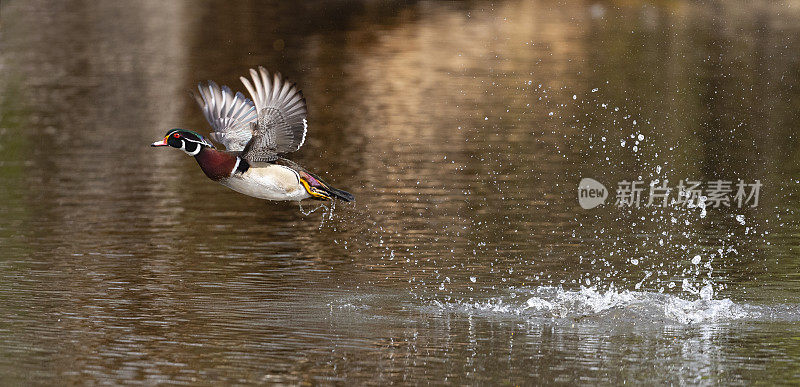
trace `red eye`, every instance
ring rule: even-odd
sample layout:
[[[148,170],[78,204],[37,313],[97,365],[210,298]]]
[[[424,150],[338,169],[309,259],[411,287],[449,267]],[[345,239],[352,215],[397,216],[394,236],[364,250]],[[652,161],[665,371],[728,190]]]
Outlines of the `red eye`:
[[[176,132],[173,136],[176,138],[178,138],[181,136],[177,133]]]

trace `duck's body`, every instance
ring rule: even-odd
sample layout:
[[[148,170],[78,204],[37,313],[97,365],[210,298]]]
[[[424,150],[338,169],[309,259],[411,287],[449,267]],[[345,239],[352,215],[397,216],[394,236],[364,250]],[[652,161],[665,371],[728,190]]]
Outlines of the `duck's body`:
[[[268,165],[257,167],[252,167],[243,173],[235,173],[229,177],[218,181],[222,184],[236,191],[246,195],[268,200],[282,201],[286,200],[297,201],[312,197],[302,184],[299,174],[290,168],[274,164],[266,164]]]
[[[240,152],[226,152],[208,148],[204,148],[194,157],[207,177],[219,183],[240,193],[262,199],[279,201],[288,200],[298,201],[311,197],[301,182],[300,174],[291,168],[275,163],[256,163],[252,165],[240,157]]]
[[[245,195],[268,200],[283,201],[298,201],[308,198],[323,200],[339,199],[349,201],[354,199],[350,193],[333,188],[309,171],[281,155],[299,149],[304,142],[307,127],[305,101],[295,85],[284,81],[278,73],[270,83],[269,74],[261,67],[259,73],[252,71],[254,88],[246,78],[241,79],[256,102],[252,102],[240,93],[235,95],[226,87],[220,88],[212,82],[199,88],[201,93],[197,100],[215,131],[210,136],[227,147],[227,151],[218,150],[200,135],[189,130],[172,129],[161,142],[155,142],[151,146],[171,146],[180,149],[194,157],[208,178]]]

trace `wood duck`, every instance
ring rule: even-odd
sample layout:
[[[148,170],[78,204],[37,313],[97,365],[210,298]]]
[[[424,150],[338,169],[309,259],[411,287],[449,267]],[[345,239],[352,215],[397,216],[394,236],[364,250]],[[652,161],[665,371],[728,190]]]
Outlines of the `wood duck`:
[[[251,69],[252,84],[246,77],[239,77],[251,96],[252,101],[239,92],[234,95],[227,86],[220,87],[212,81],[198,84],[199,94],[194,95],[212,129],[210,138],[225,146],[225,151],[217,150],[213,144],[196,132],[183,129],[173,129],[168,131],[164,139],[153,143],[152,147],[169,146],[177,148],[194,157],[207,177],[245,195],[274,201],[298,201],[308,198],[319,200],[332,200],[336,198],[349,202],[354,200],[354,196],[348,192],[331,187],[320,178],[296,163],[283,157],[284,154],[296,151],[303,145],[307,133],[306,102],[297,85],[286,80],[277,72],[272,76],[262,66],[257,70]]]

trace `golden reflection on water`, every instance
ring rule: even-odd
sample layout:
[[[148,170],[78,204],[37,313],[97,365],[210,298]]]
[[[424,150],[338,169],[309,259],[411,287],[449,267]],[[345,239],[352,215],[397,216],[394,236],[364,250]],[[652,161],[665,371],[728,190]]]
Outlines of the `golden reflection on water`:
[[[769,357],[749,347],[766,366],[742,373],[741,350],[724,344],[731,340],[749,343],[764,332],[714,326],[699,330],[637,327],[635,317],[596,316],[584,321],[521,321],[434,309],[431,304],[506,294],[507,290],[549,284],[574,288],[588,280],[629,290],[640,280],[650,292],[687,277],[699,282],[707,273],[686,272],[688,256],[733,246],[738,253],[715,260],[714,281],[734,300],[793,302],[796,235],[796,117],[800,34],[795,6],[739,3],[538,2],[286,3],[192,1],[115,3],[13,1],[0,4],[0,165],[2,210],[0,268],[0,329],[7,338],[0,346],[0,373],[13,382],[271,382],[390,382],[521,383],[538,378],[568,382],[679,382],[698,375],[723,383],[768,378],[784,382],[798,351],[794,343],[772,342],[784,363],[770,363]],[[338,205],[334,216],[320,225],[321,211],[304,217],[293,204],[269,203],[242,196],[206,180],[193,161],[179,152],[147,147],[170,127],[208,128],[187,91],[206,78],[241,90],[238,77],[257,64],[278,70],[300,83],[309,104],[311,127],[306,145],[294,158],[358,197],[356,205]],[[736,228],[735,210],[712,212],[706,220],[682,210],[624,212],[610,206],[582,213],[575,200],[575,184],[587,175],[611,184],[633,178],[763,179],[770,189],[759,210],[742,210],[753,233]],[[796,334],[794,324],[765,323],[770,337]],[[618,144],[640,133],[645,139],[636,153]],[[656,364],[670,374],[652,373]]]

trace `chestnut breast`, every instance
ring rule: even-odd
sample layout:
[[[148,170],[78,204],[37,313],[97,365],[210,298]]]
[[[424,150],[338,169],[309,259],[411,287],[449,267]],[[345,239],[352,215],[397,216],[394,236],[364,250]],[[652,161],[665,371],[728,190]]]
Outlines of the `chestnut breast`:
[[[194,157],[205,174],[212,180],[217,181],[229,177],[237,162],[237,156],[231,153],[227,152],[218,151],[214,149],[203,147],[199,153]]]

